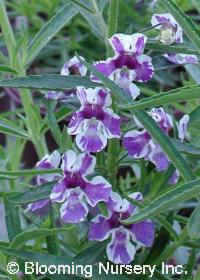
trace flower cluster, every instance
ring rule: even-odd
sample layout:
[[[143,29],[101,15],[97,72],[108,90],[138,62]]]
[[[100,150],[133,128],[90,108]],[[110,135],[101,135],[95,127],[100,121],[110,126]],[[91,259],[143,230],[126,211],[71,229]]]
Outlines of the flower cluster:
[[[82,151],[87,152],[98,152],[105,148],[107,143],[107,139],[116,138],[120,138],[120,117],[113,113],[113,110],[109,108],[111,106],[112,100],[110,95],[107,91],[102,88],[86,89],[82,87],[77,87],[77,96],[80,101],[81,105],[80,110],[74,113],[68,127],[68,133],[71,135],[76,135],[76,144]]]
[[[142,246],[151,247],[153,243],[155,232],[153,223],[149,220],[127,225],[123,221],[138,213],[139,209],[129,202],[128,197],[138,203],[142,201],[142,194],[137,192],[128,195],[127,199],[123,199],[118,193],[112,191],[112,185],[102,176],[96,176],[95,171],[96,157],[90,153],[97,153],[106,148],[108,139],[116,138],[122,140],[122,147],[128,150],[128,155],[135,159],[143,159],[154,164],[158,172],[166,171],[171,162],[160,146],[138,120],[134,118],[136,129],[126,132],[124,136],[121,127],[122,119],[112,110],[112,95],[105,87],[85,88],[80,86],[75,89],[76,95],[81,107],[72,114],[68,127],[68,134],[74,136],[76,145],[82,153],[76,153],[72,150],[66,151],[61,157],[58,151],[49,156],[47,155],[37,164],[37,168],[44,169],[61,168],[62,174],[47,174],[38,176],[37,180],[39,184],[55,181],[50,197],[51,198],[29,204],[27,209],[33,212],[41,210],[51,202],[60,206],[60,216],[64,223],[77,223],[83,221],[89,221],[88,240],[102,241],[112,238],[107,245],[108,259],[115,263],[127,264],[133,261],[135,253]],[[144,53],[147,37],[140,33],[130,35],[116,34],[109,39],[109,43],[114,52],[114,56],[94,63],[93,67],[120,86],[128,96],[134,100],[140,95],[140,88],[134,83],[144,83],[152,79],[154,72],[151,57]],[[159,39],[161,43],[168,45],[175,43],[180,44],[183,40],[183,30],[170,14],[155,14],[152,19],[152,23],[160,32]],[[184,115],[179,122],[173,121],[171,116],[161,108],[153,108],[149,114],[165,134],[169,137],[175,128],[178,133],[179,141],[185,140],[187,136],[187,126],[189,119],[189,115]],[[84,76],[87,74],[87,68],[74,56],[73,58],[65,63],[61,71],[64,76],[72,74]],[[165,54],[166,58],[175,63],[197,63],[197,58],[191,55]],[[103,202],[107,205],[108,216],[99,214],[90,221],[89,213],[99,213],[97,206],[99,202]],[[65,97],[54,92],[49,92],[46,97],[56,99]],[[180,175],[176,169],[171,179],[171,183],[176,183]],[[93,82],[100,82],[95,75],[89,76]],[[95,211],[89,211],[95,207]]]
[[[159,38],[160,42],[166,45],[170,45],[174,43],[180,44],[183,43],[183,31],[180,25],[179,25],[171,14],[154,14],[151,21],[153,27],[154,26],[156,27],[155,28],[160,30],[160,33]],[[168,54],[164,54],[164,57],[168,59],[171,62],[177,64],[196,64],[198,63],[198,59],[195,55],[187,54],[174,53],[176,54],[168,53],[166,53]]]
[[[136,33],[132,35],[116,34],[108,40],[114,52],[114,57],[109,58],[105,61],[99,61],[94,63],[93,67],[100,72],[107,76],[116,83],[130,96],[135,100],[140,93],[139,88],[135,84],[131,83],[135,81],[141,83],[149,81],[153,77],[154,71],[151,58],[147,55],[143,54],[147,37],[140,33]],[[99,81],[96,76],[92,76],[92,81]]]
[[[150,220],[146,220],[135,224],[124,225],[120,222],[137,213],[138,212],[138,208],[134,206],[127,200],[121,198],[116,192],[111,192],[111,193],[108,205],[108,210],[109,212],[108,217],[101,215],[97,215],[91,222],[88,236],[89,240],[93,240],[102,241],[108,239],[111,235],[111,240],[107,247],[107,253],[109,260],[117,264],[126,264],[131,262],[134,258],[136,250],[142,246],[151,247],[153,243],[154,239],[154,225]],[[128,197],[139,202],[142,200],[142,193],[133,193]],[[136,246],[133,244],[135,242]]]
[[[162,150],[160,146],[151,136],[148,132],[135,117],[135,122],[138,128],[138,129],[132,130],[128,132],[124,135],[123,144],[126,149],[127,149],[129,156],[138,159],[144,158],[144,159],[153,163],[156,167],[157,171],[161,172],[167,170],[170,162],[166,154]],[[173,122],[172,118],[169,114],[165,113],[162,108],[153,108],[149,113],[149,114],[159,126],[164,133],[169,136],[170,132],[173,128]],[[176,124],[178,132],[178,137],[182,142],[186,137],[187,130],[187,126],[189,119],[189,115],[184,115],[182,119]],[[171,183],[176,183],[178,179],[178,171],[176,171],[172,179]]]

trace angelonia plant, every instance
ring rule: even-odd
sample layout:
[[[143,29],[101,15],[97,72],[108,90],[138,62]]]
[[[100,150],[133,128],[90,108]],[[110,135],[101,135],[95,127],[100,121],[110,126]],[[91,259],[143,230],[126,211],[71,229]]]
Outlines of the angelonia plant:
[[[162,66],[157,64],[158,52],[167,73],[176,69],[186,69],[200,83],[193,67],[199,67],[200,36],[188,18],[173,1],[153,1],[152,8],[160,3],[159,13],[152,13],[148,23],[149,29],[126,28],[119,34],[117,22],[120,17],[117,0],[109,1],[108,25],[105,21],[99,1],[92,1],[92,5],[87,6],[85,1],[71,1],[36,35],[36,43],[26,55],[26,64],[21,63],[18,54],[9,66],[20,75],[0,81],[0,86],[19,88],[18,94],[25,114],[19,112],[20,122],[19,128],[12,120],[0,119],[0,132],[31,141],[37,153],[38,160],[33,170],[13,168],[12,163],[5,165],[0,174],[4,180],[10,180],[10,194],[2,191],[6,215],[6,223],[10,242],[9,246],[0,245],[0,252],[20,262],[27,259],[42,262],[46,263],[64,261],[95,265],[99,261],[116,265],[132,265],[137,264],[156,265],[155,279],[173,279],[173,272],[165,278],[160,268],[163,262],[174,267],[179,264],[177,255],[182,253],[185,257],[182,273],[200,276],[200,271],[196,266],[199,254],[199,219],[200,215],[199,202],[200,180],[198,179],[200,150],[197,140],[192,139],[195,132],[189,129],[199,117],[199,107],[200,87],[187,81],[183,87],[178,88],[177,84],[173,90],[157,92],[150,88],[160,88],[156,85],[162,82],[158,73]],[[105,46],[96,50],[100,59],[84,56],[80,47],[77,53],[73,49],[72,56],[64,64],[57,75],[37,75],[25,76],[26,68],[44,46],[58,31],[55,22],[59,23],[66,13],[72,13],[66,17],[73,17],[79,12],[84,16],[90,24],[94,24],[94,20],[105,37],[101,38]],[[7,43],[8,55],[13,59],[12,44],[16,46],[3,2],[0,1],[0,14],[4,15],[0,21],[3,35]],[[41,108],[35,106],[30,91],[34,87],[44,95],[39,101]],[[54,149],[48,149],[46,133],[49,129],[55,141]],[[13,280],[21,279],[25,276],[23,268],[20,272]],[[4,160],[6,155],[1,147],[0,153]],[[22,192],[15,181],[19,177]],[[64,123],[64,128],[58,125],[61,119]],[[23,146],[18,146],[22,156]],[[15,164],[15,153],[11,158]],[[34,238],[34,243],[26,243]],[[190,205],[187,209],[187,200]]]

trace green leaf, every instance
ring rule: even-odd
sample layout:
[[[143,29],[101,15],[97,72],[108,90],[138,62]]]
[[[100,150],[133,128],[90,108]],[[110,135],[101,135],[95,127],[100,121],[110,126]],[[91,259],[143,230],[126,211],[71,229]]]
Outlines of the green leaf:
[[[13,122],[8,120],[1,117],[0,118],[0,132],[6,134],[18,137],[24,139],[28,140],[29,139],[29,135],[28,134],[25,130],[18,126]]]
[[[30,203],[44,199],[49,198],[49,197],[51,193],[52,189],[56,182],[54,181],[55,182],[46,183],[36,187],[28,189],[26,191],[16,195],[11,196],[8,198],[10,203],[17,204],[25,204]]]
[[[200,203],[195,209],[192,214],[189,220],[189,222],[187,226],[189,235],[191,238],[192,239],[200,239],[200,229],[199,231],[200,227]]]
[[[13,74],[17,74],[17,72],[13,69],[9,67],[2,65],[0,65],[0,72],[5,72]]]
[[[76,75],[70,76],[53,75],[49,74],[51,75],[39,75],[23,77],[19,77],[5,80],[0,80],[0,87],[4,87],[23,88],[32,89],[45,90],[49,90],[60,91],[73,88],[76,88],[77,86],[92,87],[98,86],[98,84],[96,83],[91,82],[89,77],[74,76]]]
[[[192,180],[195,178],[189,166],[185,160],[182,156],[177,150],[173,144],[170,140],[159,127],[155,121],[148,115],[148,113],[143,110],[136,110],[131,109],[130,112],[135,115],[136,118],[141,122],[144,127],[151,135],[160,145],[171,161],[179,171],[182,176],[186,181],[188,180]],[[120,101],[125,102],[130,102],[131,98],[125,93],[124,93],[120,87],[110,80],[110,79],[103,75],[95,69],[87,62],[79,57],[78,57],[81,62],[95,75],[100,79],[102,83],[112,91],[114,96],[116,96]]]
[[[28,51],[28,56],[27,54],[28,59],[27,62],[28,64],[32,62],[38,54],[43,47],[63,28],[65,24],[71,20],[76,14],[77,13],[75,9],[71,4],[72,3],[67,3],[60,11],[47,22],[35,36],[31,42]]]
[[[51,168],[53,169],[38,169],[26,170],[12,171],[8,171],[0,170],[0,175],[4,175],[9,177],[11,178],[13,177],[36,175],[48,174],[52,174],[61,173],[61,170],[59,169],[55,169]]]
[[[61,147],[62,135],[62,133],[61,132],[54,113],[55,104],[51,100],[47,100],[47,114],[49,126],[52,134],[58,146]]]
[[[200,86],[198,85],[193,85],[195,86],[190,86],[178,88],[170,91],[161,93],[151,97],[145,98],[141,99],[143,100],[131,102],[131,104],[127,104],[120,106],[124,109],[141,109],[159,106],[161,106],[165,104],[171,104],[177,102],[181,102],[200,98]]]
[[[6,223],[6,227],[8,232],[8,236],[10,241],[23,230],[21,230],[21,225],[19,215],[19,210],[18,206],[13,206],[10,201],[9,201],[7,197],[5,197],[4,200],[5,213],[6,213],[5,217]]]
[[[66,256],[65,257],[61,257],[53,255],[45,254],[41,253],[37,253],[29,251],[9,249],[4,247],[0,247],[0,251],[6,254],[11,256],[22,260],[36,263],[37,262],[41,265],[46,265],[48,268],[51,264],[57,267],[59,265],[68,265],[72,268],[72,263],[70,259]],[[103,280],[101,279],[108,280],[125,280],[129,279],[129,278],[123,275],[112,275],[111,273],[107,274],[102,270],[100,275],[99,270],[96,266],[92,266],[92,278],[96,280]],[[57,275],[53,274],[55,275],[48,275],[51,279],[60,280],[64,280],[68,279],[68,276],[64,275]],[[88,279],[85,275],[81,274],[80,270],[77,270],[77,274],[75,274],[76,278],[74,279],[79,279],[79,278],[83,279],[87,278]],[[79,263],[73,262],[74,265],[81,265],[81,263]]]
[[[178,204],[194,197],[200,192],[200,179],[197,179],[181,185],[159,196],[152,201],[146,206],[142,209],[141,208],[139,213],[131,217],[125,221],[122,221],[123,224],[129,224],[136,223],[161,213],[162,212],[166,210],[168,210],[172,208]]]
[[[70,115],[73,111],[72,109],[65,106],[59,109],[59,110],[55,112],[55,117],[57,122],[61,121],[62,120],[66,117]],[[48,130],[49,126],[48,127],[48,122],[49,121],[45,120],[43,125],[42,126],[41,131],[44,133]]]
[[[173,0],[159,0],[160,4],[165,8],[165,12],[167,10],[168,12],[172,14],[175,19],[180,25],[181,26],[188,37],[193,43],[197,48],[199,51],[200,49],[200,31],[196,26],[192,20],[183,12],[179,6],[175,4]]]
[[[189,43],[184,43],[173,45],[166,45],[162,44],[155,40],[151,40],[149,39],[146,44],[145,47],[147,49],[149,49],[161,52],[173,53],[190,54],[194,54],[199,55],[200,53],[198,50],[194,49],[193,45]]]
[[[17,235],[12,241],[9,247],[11,249],[21,249],[25,244],[27,241],[39,238],[45,238],[48,236],[55,235],[59,233],[65,232],[69,230],[69,227],[65,227],[67,228],[63,228],[45,229],[35,229],[27,231],[24,232]]]
[[[199,157],[200,155],[200,146],[198,146],[188,143],[182,142],[178,140],[174,139],[171,139],[171,140],[177,149],[179,151],[184,153],[188,155],[192,155],[194,157]]]

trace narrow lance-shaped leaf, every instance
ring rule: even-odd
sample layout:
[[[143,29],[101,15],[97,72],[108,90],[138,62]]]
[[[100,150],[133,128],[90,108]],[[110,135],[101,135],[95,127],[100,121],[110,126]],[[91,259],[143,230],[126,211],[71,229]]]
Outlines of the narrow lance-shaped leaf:
[[[25,245],[27,241],[39,238],[45,238],[45,237],[61,233],[69,230],[69,227],[67,227],[65,228],[44,229],[35,229],[26,231],[17,235],[12,241],[9,247],[12,249],[20,249]]]
[[[197,179],[181,185],[159,196],[142,209],[141,208],[138,214],[134,215],[125,221],[122,221],[123,224],[129,224],[136,223],[143,220],[159,214],[164,211],[172,208],[178,204],[194,197],[200,192],[200,179]]]
[[[170,140],[158,126],[154,120],[148,115],[148,113],[143,110],[135,110],[131,109],[130,111],[135,115],[137,119],[141,122],[144,127],[151,135],[160,145],[171,161],[179,171],[184,179],[187,181],[188,180],[192,180],[195,178],[189,166],[185,160],[182,156],[178,151]],[[127,94],[116,84],[95,69],[87,62],[78,57],[81,62],[95,75],[99,78],[104,85],[105,86],[110,89],[115,96],[122,102],[125,103],[130,102],[131,98],[129,98]]]
[[[189,222],[187,226],[189,235],[190,235],[191,239],[199,239],[200,237],[200,229],[199,231],[200,227],[200,203],[194,210],[190,218]]]
[[[130,104],[121,105],[120,107],[124,109],[141,109],[153,107],[160,106],[167,104],[173,104],[171,103],[186,101],[200,98],[200,86],[198,85],[193,85],[195,86],[190,86],[178,88],[170,91],[161,93],[151,97],[145,98],[139,101],[135,101],[130,103]]]
[[[0,87],[6,87],[21,88],[34,89],[43,90],[47,90],[62,91],[68,89],[76,88],[77,86],[92,87],[98,86],[97,84],[90,81],[89,77],[84,77],[72,75],[73,76],[67,76],[55,75],[49,74],[51,75],[37,75],[24,77],[20,77],[4,80],[0,80]]]
[[[55,36],[55,34],[59,32],[67,22],[68,22],[77,14],[76,9],[70,4],[72,3],[67,3],[58,13],[47,22],[35,36],[31,42],[28,51],[28,59],[27,63],[31,63],[35,58],[43,47]]]
[[[19,194],[8,197],[9,202],[13,203],[14,204],[25,204],[30,203],[41,200],[49,198],[50,195],[53,187],[56,182],[54,181],[55,182],[46,183],[39,186],[35,187],[31,189],[26,190],[26,191]]]
[[[195,49],[194,49],[193,45],[189,43],[185,43],[173,45],[166,45],[162,44],[155,40],[151,40],[149,39],[146,44],[145,47],[147,49],[149,49],[162,52],[174,53],[191,54],[200,55],[200,51]]]

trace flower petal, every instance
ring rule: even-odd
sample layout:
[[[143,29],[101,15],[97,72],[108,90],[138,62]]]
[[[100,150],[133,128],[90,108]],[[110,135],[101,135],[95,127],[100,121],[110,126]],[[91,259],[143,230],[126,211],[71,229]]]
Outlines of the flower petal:
[[[94,172],[94,168],[96,163],[96,158],[94,156],[87,154],[81,154],[77,156],[78,169],[77,167],[78,172],[82,175],[80,176],[86,176],[93,173]]]
[[[135,80],[136,74],[134,70],[128,70],[124,71],[121,69],[117,69],[112,75],[110,78],[117,84],[130,96],[135,100],[140,93],[140,89],[134,84],[131,82]]]
[[[143,221],[132,225],[131,227],[131,231],[133,234],[136,240],[143,244],[144,245],[148,247],[150,247],[153,245],[155,232],[154,226],[152,222],[150,221]]]
[[[82,112],[80,111],[76,111],[73,115],[70,122],[68,126],[68,134],[71,135],[75,135],[81,132],[82,130],[84,119],[82,115]]]
[[[114,35],[109,39],[108,40],[113,49],[116,54],[126,53],[141,54],[143,53],[147,37],[140,33],[136,33],[131,35],[122,34],[120,33]]]
[[[153,108],[150,113],[151,117],[155,120],[166,134],[168,134],[168,133],[173,127],[173,122],[172,117],[163,110],[163,108],[159,107],[161,108]]]
[[[147,154],[149,151],[149,142],[151,138],[151,137],[147,132],[146,130],[139,131],[135,130],[128,132],[124,135],[123,144],[123,145],[128,151],[129,156],[131,156],[135,158],[144,158]]]
[[[87,69],[79,60],[75,55],[73,58],[69,60],[64,64],[62,69],[61,71],[61,75],[67,76],[71,74],[77,75],[86,76],[87,70]],[[82,56],[81,58],[84,60],[84,59]]]
[[[172,176],[169,181],[169,184],[173,184],[172,185],[177,183],[180,176],[180,174],[178,170],[175,170]]]
[[[108,108],[106,109],[104,109],[105,115],[105,117],[103,121],[104,126],[103,128],[103,132],[106,138],[110,139],[111,138],[120,138],[120,117],[118,115],[114,114],[112,110]]]
[[[107,202],[109,201],[110,193],[112,188],[110,184],[101,176],[96,176],[89,182],[88,182],[84,191],[86,198],[88,202],[92,207],[96,206],[97,203],[101,201]]]
[[[198,64],[198,57],[197,59],[196,55],[183,54],[164,54],[164,57],[171,62],[175,64],[181,65],[186,64]]]
[[[66,223],[77,223],[85,220],[86,217],[88,213],[88,209],[87,206],[83,200],[83,194],[79,187],[75,189],[72,189],[67,191],[67,195],[66,202],[62,204],[62,206],[60,210],[62,220]]]
[[[127,230],[122,226],[121,226],[112,232],[112,239],[110,243],[107,246],[107,251],[108,259],[114,263],[117,264],[128,264],[132,261],[133,261],[135,253],[135,246],[131,243],[130,238],[130,234],[128,230]]]
[[[169,160],[165,154],[161,149],[159,145],[154,143],[152,140],[150,143],[151,149],[152,149],[150,154],[147,157],[147,159],[151,161],[151,162],[155,164],[157,171],[160,172],[167,170],[167,169],[169,165]]]
[[[178,43],[182,43],[183,41],[183,31],[181,27],[176,21],[172,15],[168,13],[164,14],[154,14],[152,17],[151,22],[152,26],[154,26],[161,23],[161,24],[164,23],[168,24],[170,26],[174,27],[175,33],[175,42]],[[154,27],[157,29],[161,29],[162,27],[162,25],[161,25]]]
[[[54,186],[50,195],[50,199],[52,202],[56,202],[60,203],[64,201],[66,197],[66,189],[65,182],[62,180],[60,181]]]
[[[142,54],[143,55],[138,55],[136,58],[135,64],[135,68],[134,68],[136,75],[135,80],[139,82],[146,82],[153,78],[154,73],[154,69],[152,64],[152,60],[149,56]]]
[[[50,204],[48,203],[50,202],[49,199],[45,199],[43,200],[39,200],[39,201],[28,204],[28,206],[26,210],[27,211],[36,212],[34,211],[40,210]]]
[[[100,126],[99,122],[95,122],[91,121],[90,123],[89,121],[87,128],[81,133],[76,136],[76,143],[80,150],[85,152],[89,152],[95,153],[100,151],[104,149],[107,143],[107,140],[100,130]]]
[[[187,136],[187,127],[189,120],[189,115],[184,115],[179,122],[177,126],[178,132],[178,136],[181,141],[183,141]]]
[[[88,238],[90,240],[94,240],[101,241],[105,240],[110,236],[112,229],[109,222],[109,218],[107,218],[102,215],[97,215],[91,222],[90,224]]]
[[[77,158],[76,154],[73,150],[69,150],[63,154],[62,159],[61,169],[62,169],[64,173],[67,172],[73,172],[77,171],[77,161],[76,163]]]
[[[107,60],[103,61],[99,61],[95,62],[92,66],[99,72],[103,74],[108,77],[112,74],[112,72],[116,69],[115,66],[114,58],[108,58]],[[95,75],[91,75],[91,80],[95,82],[99,82],[99,80]]]
[[[130,206],[130,204],[127,199],[122,199],[122,198],[118,193],[111,191],[108,206],[111,211],[114,212],[124,213],[129,210]]]
[[[60,155],[58,151],[54,151],[51,155],[45,155],[36,165],[37,169],[51,169],[56,168],[59,166],[60,160]],[[59,174],[44,174],[37,176],[38,185],[39,184],[41,184],[45,182],[49,182],[54,180],[59,177]]]

